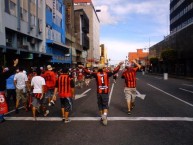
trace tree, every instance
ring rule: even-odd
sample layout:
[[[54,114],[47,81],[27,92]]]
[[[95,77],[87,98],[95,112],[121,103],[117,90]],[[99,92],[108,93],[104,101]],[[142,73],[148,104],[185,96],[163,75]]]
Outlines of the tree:
[[[176,61],[177,59],[177,51],[176,51],[172,49],[167,49],[169,50],[164,50],[161,54],[161,56],[164,62],[168,63],[172,63]]]
[[[167,49],[169,50],[164,50],[161,54],[161,56],[163,60],[165,67],[164,71],[167,72],[169,71],[171,73],[175,70],[175,66],[174,63],[176,62],[177,58],[177,51],[176,51],[172,49]]]
[[[154,57],[150,58],[150,63],[153,65],[157,65],[158,63],[158,58],[157,57]]]

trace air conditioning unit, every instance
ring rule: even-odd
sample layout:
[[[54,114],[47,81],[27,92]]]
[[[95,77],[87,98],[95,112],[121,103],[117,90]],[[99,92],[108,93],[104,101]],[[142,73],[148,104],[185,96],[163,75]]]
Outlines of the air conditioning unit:
[[[29,50],[29,46],[27,45],[22,45],[22,48],[26,50]]]
[[[30,28],[31,30],[34,29],[34,25],[30,25]]]
[[[43,30],[42,27],[39,27],[39,33],[42,33]]]
[[[36,39],[35,38],[31,38],[30,44],[34,45],[36,43]]]

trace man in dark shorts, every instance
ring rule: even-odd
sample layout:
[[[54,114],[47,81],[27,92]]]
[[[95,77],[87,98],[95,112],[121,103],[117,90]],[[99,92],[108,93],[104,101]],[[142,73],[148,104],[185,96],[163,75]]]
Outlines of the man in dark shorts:
[[[69,113],[72,109],[72,99],[74,95],[73,92],[73,90],[75,86],[73,79],[73,78],[70,77],[68,73],[68,68],[63,68],[59,77],[56,83],[56,86],[54,91],[53,100],[56,100],[56,96],[57,92],[60,99],[61,104],[62,120],[65,123],[69,123],[70,121],[69,117]]]
[[[106,126],[107,124],[107,117],[109,105],[108,106],[109,98],[109,88],[110,84],[109,82],[109,78],[118,72],[120,68],[123,63],[124,62],[120,62],[118,66],[111,72],[112,71],[108,71],[108,72],[104,70],[104,66],[103,65],[99,65],[98,70],[98,72],[91,72],[86,69],[83,70],[87,73],[90,73],[96,80],[97,88],[97,92],[98,106],[101,117],[102,124]]]

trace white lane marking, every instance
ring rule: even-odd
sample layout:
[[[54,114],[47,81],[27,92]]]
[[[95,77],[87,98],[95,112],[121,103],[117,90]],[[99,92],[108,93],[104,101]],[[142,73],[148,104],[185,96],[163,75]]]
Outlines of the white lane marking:
[[[153,77],[157,79],[163,79],[160,77]]]
[[[181,84],[185,86],[189,86],[193,87],[193,85],[187,84]]]
[[[75,96],[75,100],[76,100],[83,97],[87,95],[86,93],[90,91],[92,89],[89,89],[87,90],[81,94],[76,94]]]
[[[137,92],[136,96],[142,99],[143,100],[144,100],[146,95],[144,94],[140,94],[139,91],[136,90],[136,94]]]
[[[108,120],[111,121],[189,121],[193,122],[193,117],[108,117]],[[100,117],[68,117],[73,121],[99,121],[100,119]],[[34,118],[32,117],[5,117],[6,120],[19,121],[34,121]],[[37,121],[62,121],[62,118],[60,117],[36,117]]]
[[[108,104],[110,107],[110,103],[111,99],[114,86],[114,84],[113,82],[111,89],[109,96],[109,100]]]
[[[187,90],[182,88],[178,88],[181,90],[192,93],[193,95],[193,91]]]
[[[7,112],[9,113],[5,113],[5,115],[9,114],[15,111],[16,110],[12,110],[12,111]],[[23,106],[17,109],[19,109],[19,110],[25,107]]]
[[[150,86],[168,95],[186,104],[192,107],[193,107],[193,104],[190,103],[178,98],[175,96],[160,89],[150,84],[147,84]]]

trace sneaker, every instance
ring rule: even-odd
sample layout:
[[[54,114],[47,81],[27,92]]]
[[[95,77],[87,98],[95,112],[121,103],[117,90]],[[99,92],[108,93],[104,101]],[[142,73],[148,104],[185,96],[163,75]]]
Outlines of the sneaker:
[[[107,116],[106,115],[102,115],[102,121],[103,125],[105,125],[106,127],[107,123]]]
[[[53,100],[52,99],[48,105],[49,106],[54,106],[55,104]]]
[[[45,115],[44,113],[45,118],[49,113],[49,110],[46,110]]]
[[[72,121],[69,119],[64,119],[64,123],[68,123]]]
[[[17,115],[19,112],[19,111],[16,107],[15,112]]]
[[[55,103],[52,99],[50,102],[52,105],[53,107],[55,104]]]
[[[128,111],[127,114],[130,115],[131,115],[131,111]]]

